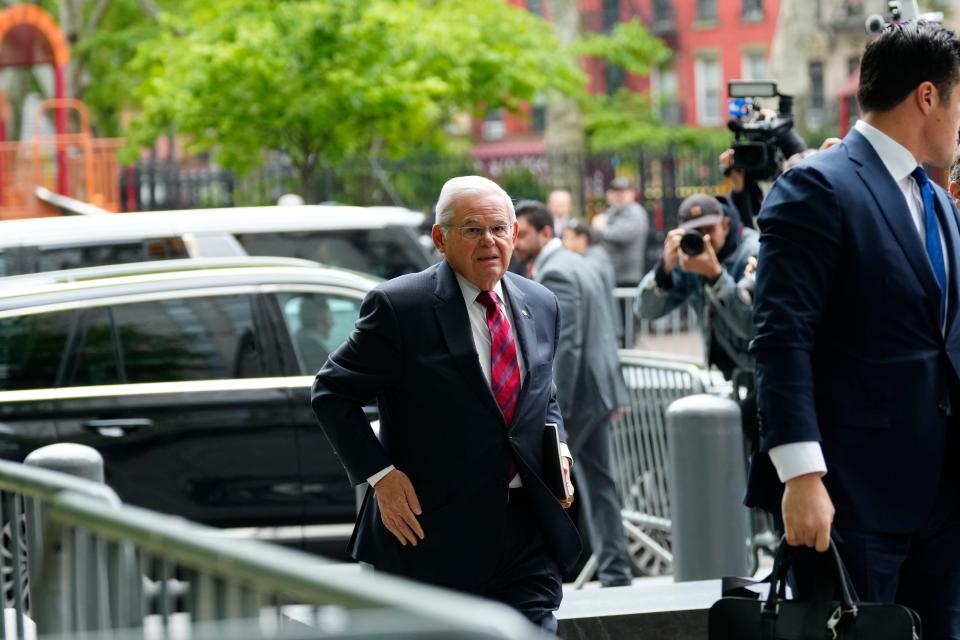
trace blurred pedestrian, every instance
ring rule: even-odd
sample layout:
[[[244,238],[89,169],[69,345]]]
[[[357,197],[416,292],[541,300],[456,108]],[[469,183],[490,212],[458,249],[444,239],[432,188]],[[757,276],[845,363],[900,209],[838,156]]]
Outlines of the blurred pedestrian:
[[[384,571],[502,601],[547,630],[556,630],[555,612],[562,598],[561,575],[577,560],[582,547],[575,527],[543,480],[545,421],[559,424],[562,443],[567,441],[556,396],[552,368],[559,324],[556,296],[540,285],[506,271],[518,229],[510,197],[494,183],[480,176],[449,179],[440,192],[432,238],[445,260],[419,273],[400,276],[378,286],[365,297],[354,332],[330,357],[315,379],[312,395],[313,409],[353,484],[370,483],[350,545],[354,557]],[[363,405],[377,398],[381,425],[377,438],[363,413]],[[570,453],[563,443],[563,465],[569,490]]]
[[[567,224],[572,220],[573,199],[570,191],[563,189],[558,189],[550,192],[547,201],[547,206],[554,220],[554,230],[557,237],[561,237]]]
[[[862,116],[841,143],[814,155],[777,179],[758,216],[761,234],[755,295],[756,336],[750,348],[756,357],[761,450],[752,462],[747,501],[782,516],[787,544],[808,548],[793,554],[798,597],[811,597],[815,575],[831,562],[826,550],[832,533],[856,591],[864,601],[905,604],[920,613],[924,638],[960,638],[960,453],[957,449],[960,371],[960,237],[956,204],[927,175],[921,165],[949,166],[960,130],[960,38],[940,25],[922,20],[890,24],[868,44],[861,59],[858,98]]]
[[[564,248],[554,233],[551,214],[541,202],[521,201],[517,204],[518,234],[515,251],[532,269],[532,277],[555,294],[559,303],[561,324],[554,366],[557,395],[575,461],[574,472],[592,546],[599,559],[597,575],[602,587],[626,586],[632,582],[632,566],[627,549],[621,516],[621,503],[611,472],[609,437],[612,416],[629,404],[629,396],[621,373],[616,343],[599,276],[580,256]]]
[[[629,181],[623,178],[616,178],[611,181],[606,194],[609,208],[603,213],[593,217],[592,224],[596,239],[607,249],[614,263],[617,286],[636,286],[644,272],[645,257],[649,224],[649,217],[645,209],[636,202],[636,192]]]
[[[593,234],[589,224],[580,219],[574,219],[569,222],[564,231],[561,239],[565,248],[582,256],[587,264],[594,269],[602,282],[605,298],[609,303],[610,314],[619,345],[621,343],[623,328],[623,319],[618,317],[618,306],[614,297],[616,278],[613,263],[606,249],[601,245],[593,243]]]
[[[573,219],[569,223],[560,237],[565,248],[583,257],[596,271],[600,277],[605,289],[612,294],[616,281],[615,269],[610,255],[604,246],[593,242],[593,233],[588,223],[579,219]]]
[[[955,153],[954,157],[949,169],[949,182],[948,186],[949,192],[957,206],[960,207],[960,153]]]

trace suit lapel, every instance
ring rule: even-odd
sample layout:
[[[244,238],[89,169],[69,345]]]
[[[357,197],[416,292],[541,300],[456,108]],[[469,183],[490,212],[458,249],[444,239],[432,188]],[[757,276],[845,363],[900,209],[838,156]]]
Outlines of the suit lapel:
[[[960,247],[960,227],[957,220],[955,208],[944,191],[936,188],[935,193],[937,194],[936,205],[945,236],[945,242],[947,250],[946,258],[949,265],[946,329],[945,333],[949,335],[957,318],[958,306],[960,300],[960,259],[957,252]]]
[[[453,271],[444,260],[435,271],[437,281],[434,293],[436,297],[435,312],[440,329],[453,361],[470,388],[477,394],[482,404],[486,405],[499,420],[501,424],[505,426],[502,413],[483,374],[474,342],[470,322],[461,290]]]
[[[939,330],[939,306],[940,290],[928,260],[925,248],[914,224],[902,192],[888,172],[874,149],[862,134],[854,130],[845,139],[850,158],[859,165],[857,173],[872,195],[877,209],[886,221],[903,253],[919,281],[927,297],[930,316]]]

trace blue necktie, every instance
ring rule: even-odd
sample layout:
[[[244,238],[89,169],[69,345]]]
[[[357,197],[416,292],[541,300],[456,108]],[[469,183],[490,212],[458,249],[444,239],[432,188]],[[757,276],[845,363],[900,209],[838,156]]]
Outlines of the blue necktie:
[[[932,267],[941,292],[940,307],[940,325],[944,327],[947,293],[947,278],[943,250],[934,207],[934,190],[927,175],[921,166],[919,166],[912,171],[911,175],[918,184],[922,198],[924,213],[925,247]]]

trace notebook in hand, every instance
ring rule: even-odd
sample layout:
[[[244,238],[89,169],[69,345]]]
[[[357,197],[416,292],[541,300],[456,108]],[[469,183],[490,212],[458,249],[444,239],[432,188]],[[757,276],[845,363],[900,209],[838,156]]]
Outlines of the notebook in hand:
[[[560,503],[569,504],[573,498],[568,494],[561,461],[559,431],[557,423],[546,423],[543,437],[544,465],[544,481]]]

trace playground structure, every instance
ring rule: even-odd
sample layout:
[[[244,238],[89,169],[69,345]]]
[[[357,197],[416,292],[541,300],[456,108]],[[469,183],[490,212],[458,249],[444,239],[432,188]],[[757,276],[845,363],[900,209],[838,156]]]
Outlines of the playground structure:
[[[55,193],[88,202],[108,211],[120,211],[118,149],[124,145],[124,139],[96,139],[91,131],[88,111],[82,101],[65,97],[65,72],[70,56],[67,40],[52,17],[36,4],[17,4],[0,12],[0,68],[51,64],[54,72],[54,98],[43,102],[36,113],[34,132],[28,140],[9,141],[7,127],[12,110],[6,96],[0,93],[0,219],[57,215],[57,210],[35,196],[36,187],[43,187]],[[52,112],[55,134],[44,133],[43,124]],[[76,131],[68,131],[68,123],[71,119],[75,123]]]

